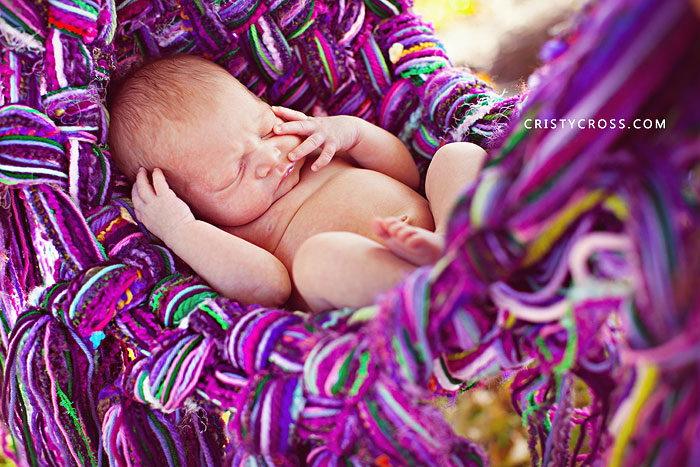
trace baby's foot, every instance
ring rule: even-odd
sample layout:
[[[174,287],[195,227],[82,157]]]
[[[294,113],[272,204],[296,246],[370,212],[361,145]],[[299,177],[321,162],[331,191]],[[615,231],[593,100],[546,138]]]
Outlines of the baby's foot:
[[[372,229],[382,240],[385,246],[395,254],[403,259],[419,266],[435,263],[441,255],[444,245],[444,239],[441,235],[422,228],[410,225],[393,216],[385,218],[374,218],[372,222]]]

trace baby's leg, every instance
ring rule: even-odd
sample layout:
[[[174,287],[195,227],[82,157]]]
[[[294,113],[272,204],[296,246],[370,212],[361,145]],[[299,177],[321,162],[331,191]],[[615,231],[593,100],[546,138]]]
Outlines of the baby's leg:
[[[437,233],[446,233],[448,220],[462,190],[467,183],[475,180],[483,164],[487,154],[482,148],[472,143],[459,142],[445,145],[436,152],[428,168],[426,176],[426,194],[435,223]]]
[[[438,260],[444,248],[444,239],[450,214],[465,184],[474,181],[486,156],[486,152],[476,145],[469,143],[453,143],[440,148],[433,157],[426,176],[426,192],[436,227],[435,232],[406,224],[395,218],[378,218],[373,220],[372,227],[375,233],[381,238],[384,245],[400,257],[416,265],[432,264]]]
[[[398,257],[379,243],[360,235],[347,232],[327,232],[312,236],[301,245],[295,254],[292,270],[293,282],[302,297],[314,312],[345,307],[359,307],[372,304],[379,293],[386,291],[398,283],[417,267]]]
[[[444,248],[444,236],[440,234],[427,229],[411,225],[395,217],[387,217],[385,218],[373,218],[371,226],[374,232],[379,236],[386,247],[399,257],[418,266],[436,263]]]

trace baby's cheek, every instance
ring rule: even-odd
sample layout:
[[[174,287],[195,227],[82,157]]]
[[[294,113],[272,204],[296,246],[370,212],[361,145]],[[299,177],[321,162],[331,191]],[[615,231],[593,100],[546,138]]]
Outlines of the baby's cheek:
[[[234,225],[243,225],[256,219],[262,215],[266,210],[264,203],[266,197],[264,193],[260,193],[255,190],[248,190],[245,194],[240,193],[236,196],[227,196],[217,207],[220,218],[225,219],[227,224]]]
[[[224,203],[223,197],[219,195],[214,195],[213,194],[206,196],[192,197],[187,202],[194,213],[196,213],[199,218],[208,222],[215,223],[220,223],[220,220],[222,211],[221,207]]]

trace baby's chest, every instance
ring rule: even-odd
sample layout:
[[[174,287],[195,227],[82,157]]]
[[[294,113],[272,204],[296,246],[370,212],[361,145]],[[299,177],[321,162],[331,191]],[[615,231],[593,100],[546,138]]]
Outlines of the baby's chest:
[[[352,168],[333,178],[303,204],[289,224],[275,254],[284,264],[291,264],[295,252],[304,241],[315,234],[330,231],[343,231],[352,232],[379,241],[371,229],[371,221],[373,217],[406,216],[411,224],[430,229],[434,228],[427,201],[407,186],[381,173],[362,169]]]

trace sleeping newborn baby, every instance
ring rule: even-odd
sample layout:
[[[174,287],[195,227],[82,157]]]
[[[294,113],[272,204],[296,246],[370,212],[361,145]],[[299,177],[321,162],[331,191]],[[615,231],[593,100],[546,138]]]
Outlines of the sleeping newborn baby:
[[[418,266],[435,262],[442,252],[447,219],[463,184],[474,179],[486,154],[481,148],[464,142],[444,146],[436,154],[428,170],[426,182],[427,201],[414,190],[419,184],[419,173],[407,149],[395,136],[361,119],[350,116],[312,117],[291,109],[270,106],[250,92],[224,69],[200,57],[181,55],[158,60],[140,69],[117,90],[110,109],[110,146],[117,165],[133,181],[132,198],[137,219],[221,294],[243,302],[316,311],[347,306],[356,307],[371,304],[377,295],[395,285]]]

